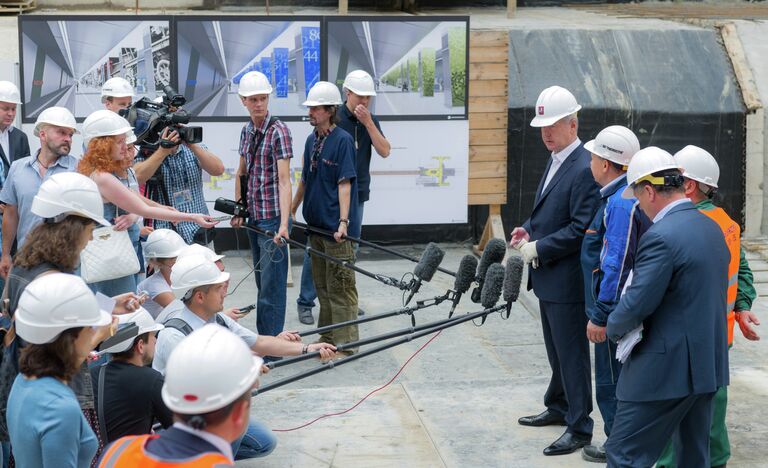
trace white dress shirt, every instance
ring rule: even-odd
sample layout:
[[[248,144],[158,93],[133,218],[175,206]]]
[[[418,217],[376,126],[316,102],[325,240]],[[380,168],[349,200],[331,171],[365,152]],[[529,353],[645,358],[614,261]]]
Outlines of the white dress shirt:
[[[565,160],[581,143],[580,139],[576,138],[571,144],[559,152],[555,153],[553,152],[551,156],[552,160],[549,170],[542,189],[542,193],[544,192],[557,171]]]
[[[0,129],[0,146],[1,146],[5,156],[9,163],[11,162],[10,150],[9,141],[9,135],[12,130],[13,126],[9,125],[4,131]]]
[[[231,444],[222,438],[209,432],[195,429],[181,422],[174,422],[173,427],[194,435],[206,441],[212,445],[231,461],[234,461],[234,458]]]
[[[652,221],[655,224],[666,216],[671,209],[677,206],[686,202],[691,202],[690,198],[684,198],[672,202],[659,211]]]

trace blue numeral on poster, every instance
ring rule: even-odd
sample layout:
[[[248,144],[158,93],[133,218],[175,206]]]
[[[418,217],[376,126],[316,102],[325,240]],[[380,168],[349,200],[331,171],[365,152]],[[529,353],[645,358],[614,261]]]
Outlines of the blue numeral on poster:
[[[276,96],[283,98],[288,97],[289,49],[287,48],[275,48],[273,51],[274,75],[274,79],[276,91]]]
[[[320,70],[320,27],[301,27],[303,59],[304,63],[304,76],[307,92],[319,80]]]
[[[273,76],[271,66],[271,61],[269,57],[263,57],[260,59],[261,65],[261,72],[266,75],[267,79],[271,82],[273,81]]]

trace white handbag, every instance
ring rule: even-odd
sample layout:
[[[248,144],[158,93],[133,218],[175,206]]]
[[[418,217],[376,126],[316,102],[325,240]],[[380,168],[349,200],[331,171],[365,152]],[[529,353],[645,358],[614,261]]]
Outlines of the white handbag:
[[[137,273],[141,269],[138,258],[127,231],[114,231],[112,227],[101,227],[93,231],[93,238],[81,253],[80,264],[81,276],[86,283],[92,283],[119,278]]]

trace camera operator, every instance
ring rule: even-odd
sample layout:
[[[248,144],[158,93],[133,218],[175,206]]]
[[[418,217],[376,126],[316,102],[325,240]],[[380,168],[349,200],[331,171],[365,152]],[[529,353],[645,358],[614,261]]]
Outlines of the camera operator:
[[[134,167],[139,184],[147,184],[146,196],[155,202],[172,207],[179,211],[209,214],[204,198],[203,191],[202,170],[213,176],[221,176],[224,172],[224,166],[222,161],[202,144],[185,143],[181,139],[178,131],[169,126],[161,132],[161,138],[173,144],[170,148],[160,145],[155,149],[151,146],[141,146]],[[191,222],[181,222],[174,225],[166,221],[154,220],[154,229],[164,228],[176,230],[188,244],[195,242],[205,245],[212,241],[212,232]]]

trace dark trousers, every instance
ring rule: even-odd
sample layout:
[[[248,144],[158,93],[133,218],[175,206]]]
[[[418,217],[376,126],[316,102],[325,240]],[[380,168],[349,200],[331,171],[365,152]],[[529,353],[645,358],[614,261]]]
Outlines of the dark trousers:
[[[609,467],[650,467],[654,465],[668,441],[673,435],[678,465],[682,467],[710,467],[709,444],[709,433],[712,416],[713,392],[674,399],[643,402],[635,402],[619,401],[615,418],[611,433],[605,445]]]
[[[568,427],[568,432],[581,437],[592,437],[594,423],[590,415],[592,410],[591,371],[589,352],[589,343],[586,337],[587,318],[584,309],[584,303],[554,303],[539,300],[544,341],[552,374],[549,385],[544,397],[544,403],[548,409],[563,415]]]
[[[621,364],[616,358],[616,352],[617,344],[608,339],[605,342],[594,344],[595,388],[595,399],[603,419],[604,423],[604,429],[606,436],[610,436],[611,430],[617,407],[616,388],[621,368]]]

